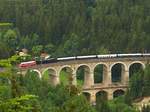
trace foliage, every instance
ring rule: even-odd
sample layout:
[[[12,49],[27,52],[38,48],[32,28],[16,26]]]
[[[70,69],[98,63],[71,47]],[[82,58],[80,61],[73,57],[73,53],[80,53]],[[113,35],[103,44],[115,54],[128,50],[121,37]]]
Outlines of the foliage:
[[[54,0],[46,0],[14,1],[13,3],[8,0],[1,0],[0,3],[0,22],[4,23],[2,22],[13,24],[13,27],[9,28],[6,30],[0,32],[0,43],[3,47],[3,49],[0,49],[0,58],[5,58],[9,57],[18,49],[26,48],[33,52],[33,54],[38,55],[43,47],[46,52],[47,52],[57,57],[62,56],[71,56],[93,54],[118,53],[144,52],[149,52],[149,47],[150,39],[149,37],[150,33],[149,29],[150,29],[149,5],[150,1],[148,0],[128,0],[124,1],[116,0],[83,0],[85,1],[77,0]]]
[[[70,110],[73,112],[80,111],[95,112],[94,110],[87,101],[84,96],[80,95],[80,90],[74,86],[72,85],[59,85],[55,87],[51,87],[47,81],[47,79],[43,78],[44,79],[39,79],[39,77],[37,73],[31,70],[29,70],[25,76],[26,77],[20,78],[22,77],[18,77],[16,81],[13,85],[17,85],[15,86],[17,87],[15,90],[19,92],[18,93],[27,94],[33,94],[39,97],[38,100],[39,98],[38,102],[40,103],[42,111],[47,112],[47,111],[58,112],[70,112]],[[20,88],[19,91],[18,90],[17,88],[19,88]],[[84,106],[79,106],[82,104]]]
[[[143,88],[142,93],[143,91],[143,96],[150,96],[150,65],[147,65],[146,70],[145,68],[144,73],[143,82],[144,80]]]
[[[122,97],[115,98],[115,99],[111,101],[107,101],[103,99],[103,97],[97,102],[96,107],[97,111],[100,112],[137,112],[136,109],[135,109],[132,107],[126,104],[125,105],[125,101],[124,96],[120,96]]]
[[[19,97],[18,97],[11,99],[10,99],[6,101],[1,102],[0,100],[0,107],[2,112],[25,112],[29,111],[33,112],[37,111],[35,112],[41,112],[40,109],[40,107],[37,107],[40,105],[37,105],[37,97],[33,95],[27,95]]]
[[[11,0],[0,0],[0,22],[0,67],[7,67],[9,68],[17,64],[21,61],[31,60],[31,56],[21,57],[14,55],[17,49],[27,48],[34,56],[39,56],[42,51],[47,52],[56,57],[65,56],[87,55],[94,54],[119,53],[144,52],[150,52],[149,42],[150,44],[150,25],[149,8],[150,0],[75,0],[31,0],[29,1],[25,0],[9,2]],[[94,110],[88,103],[82,95],[79,95],[79,90],[73,87],[63,86],[51,87],[44,79],[40,79],[36,73],[29,73],[24,77],[21,75],[17,75],[15,70],[4,73],[0,73],[0,105],[4,110],[11,109],[11,111],[25,111],[29,110],[34,111],[40,111],[40,103],[42,111],[46,112],[50,111],[55,112],[71,111],[72,112],[93,112]],[[129,106],[133,100],[142,96],[150,96],[150,82],[149,67],[143,72],[136,73],[130,82],[130,88],[125,97],[126,102],[119,99],[109,102],[102,102],[97,106],[98,111],[106,112],[135,112],[133,108]],[[83,80],[83,75],[78,78]],[[18,110],[13,110],[15,105]],[[79,74],[80,74],[84,71],[81,70]],[[34,94],[31,96],[26,94]],[[3,30],[2,30],[4,27],[7,27]],[[34,96],[35,94],[38,98]]]
[[[128,106],[128,105],[124,103],[124,97],[118,97],[118,98],[109,103],[109,104],[111,111],[112,112],[137,112],[136,109],[132,108],[134,107]]]
[[[0,61],[0,66],[3,67],[11,67],[11,64],[9,60],[5,59],[1,60]]]
[[[63,107],[62,108],[63,111],[61,112],[82,112],[80,111],[85,112],[95,112],[94,107],[93,109],[87,101],[86,101],[85,97],[81,95],[82,96],[76,96],[70,99],[66,102],[65,103]]]
[[[148,64],[144,71],[136,73],[132,78],[130,82],[130,89],[129,89],[127,97],[130,96],[132,100],[136,99],[141,97],[150,96],[150,81],[149,83],[150,75],[150,67]]]
[[[33,47],[32,50],[32,51],[35,56],[39,56],[43,49],[43,46],[41,45],[37,45]]]
[[[47,44],[44,49],[45,51],[46,52],[50,54],[53,54],[55,51],[54,45],[52,44]]]
[[[136,73],[134,77],[133,76],[130,82],[130,86],[131,86],[130,90],[130,94],[132,97],[134,99],[142,97],[142,93],[143,83],[143,74],[141,73]]]
[[[36,112],[34,111],[39,112],[41,111],[40,106],[37,99],[37,96],[33,95],[23,95],[22,89],[22,85],[20,85],[18,78],[19,78],[16,74],[16,70],[14,69],[9,69],[5,71],[0,73],[0,108],[2,112],[25,112],[29,111]]]
[[[141,76],[138,72],[134,77],[138,77],[136,78],[130,82],[131,86],[129,90],[127,93],[129,94],[124,97],[119,97],[111,101],[106,101],[106,99],[102,99],[105,97],[100,97],[96,105],[96,110],[92,107],[82,94],[80,89],[72,85],[58,85],[55,87],[50,86],[48,80],[43,78],[41,80],[38,74],[30,69],[25,76],[24,78],[21,74],[16,75],[16,69],[9,69],[8,71],[0,73],[0,105],[3,110],[10,111],[21,111],[23,112],[28,110],[33,111],[39,112],[41,111],[46,112],[50,111],[55,112],[76,112],[80,111],[85,112],[116,112],[136,112],[135,110],[130,103],[130,101],[133,102],[133,98],[134,99],[141,96],[145,96],[149,95],[149,87],[147,87],[148,83],[143,81],[145,78],[149,78],[149,67],[148,67],[142,72],[143,80],[142,78],[143,83],[142,90],[139,94],[135,94],[134,91],[138,92],[136,91],[136,87],[138,86],[141,91],[141,86],[135,82],[137,81],[138,83]],[[134,89],[132,86],[135,86]],[[126,99],[128,98],[129,100]]]
[[[0,23],[0,26],[12,26],[14,24],[10,23]]]
[[[32,59],[31,55],[22,56],[16,55],[12,55],[10,58],[6,59],[4,59],[0,60],[0,67],[4,67],[8,68],[13,66],[14,65],[15,66],[21,62],[26,61],[30,61]]]

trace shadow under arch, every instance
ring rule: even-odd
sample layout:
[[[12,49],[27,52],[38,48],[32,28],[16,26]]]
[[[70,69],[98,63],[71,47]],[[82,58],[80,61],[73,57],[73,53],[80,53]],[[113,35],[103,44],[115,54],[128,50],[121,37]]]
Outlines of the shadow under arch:
[[[40,71],[36,69],[34,69],[31,71],[38,73],[39,78],[42,78],[42,75]]]
[[[129,78],[132,78],[133,75],[139,72],[142,72],[144,70],[145,66],[142,62],[134,62],[130,64],[129,67]]]
[[[59,75],[60,83],[64,85],[74,85],[75,83],[75,79],[73,73],[73,69],[69,66],[63,66],[60,70]]]
[[[30,69],[26,71],[25,76],[26,78],[27,75],[31,75],[39,78],[40,80],[42,76],[40,71],[36,69]]]
[[[97,92],[96,95],[96,104],[100,103],[99,102],[108,100],[108,93],[107,92],[102,90],[102,91]]]
[[[124,75],[127,68],[125,64],[123,63],[118,62],[118,63],[113,64],[111,67],[111,76],[112,80],[111,78],[112,82],[112,83],[116,83],[117,82],[121,83],[123,80],[123,75]]]
[[[90,67],[87,65],[80,65],[77,69],[76,71],[77,83],[79,86],[88,87],[90,84],[91,77],[90,74],[91,76],[90,71]]]
[[[116,98],[125,94],[125,91],[121,89],[118,89],[114,91],[113,94],[113,98]]]
[[[28,89],[33,88],[37,88],[38,84],[40,84],[41,80],[41,78],[39,76],[38,72],[31,69],[27,70],[27,71],[23,79],[24,79],[25,83],[25,85]],[[31,91],[32,91],[32,90],[31,89]]]
[[[88,102],[89,101],[90,103],[91,98],[91,94],[88,92],[82,92],[83,96],[84,95]]]
[[[106,81],[108,72],[108,68],[106,64],[100,63],[96,65],[94,69],[94,83],[104,83]]]
[[[55,69],[52,68],[48,68],[44,70],[42,74],[42,79],[47,81],[49,84],[53,85],[57,85],[58,84],[58,80],[57,75]]]

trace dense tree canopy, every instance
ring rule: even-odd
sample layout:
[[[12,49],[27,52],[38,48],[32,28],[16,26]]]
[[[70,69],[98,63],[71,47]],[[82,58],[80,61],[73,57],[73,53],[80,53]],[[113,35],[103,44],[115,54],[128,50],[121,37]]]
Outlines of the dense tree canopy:
[[[60,56],[64,56],[94,54],[102,53],[106,51],[109,53],[117,53],[140,52],[146,52],[150,51],[149,46],[150,40],[149,35],[150,37],[150,11],[149,7],[150,1],[148,0],[127,0],[123,1],[119,0],[59,0],[20,0],[13,0],[13,3],[9,0],[0,0],[0,23],[13,23],[13,27],[8,24],[4,24],[0,25],[0,41],[0,45],[4,47],[5,53],[1,53],[1,58],[7,57],[14,51],[18,49],[25,48],[31,50],[37,48],[35,47],[43,46],[42,49],[57,57]],[[13,30],[6,30],[10,28]],[[1,48],[0,52],[2,52]]]
[[[9,69],[6,71],[0,73],[0,109],[4,112],[13,112],[17,111],[22,112],[72,112],[137,112],[133,106],[132,105],[132,101],[133,103],[135,99],[147,96],[150,96],[149,88],[150,82],[146,80],[150,79],[150,70],[148,65],[147,68],[141,73],[136,73],[133,77],[130,83],[129,91],[127,92],[125,96],[118,97],[111,101],[107,101],[105,96],[98,96],[97,95],[98,99],[96,102],[96,106],[91,106],[87,99],[81,94],[81,90],[79,88],[72,85],[59,85],[55,87],[52,87],[44,78],[40,79],[37,73],[31,70],[29,70],[25,76],[21,75],[22,74],[17,74],[17,69]],[[143,108],[143,112],[149,112],[149,106]],[[142,75],[143,77],[140,76]],[[141,79],[138,78],[140,77]],[[140,80],[140,85],[139,83]]]
[[[46,52],[50,54],[54,57],[66,56],[85,55],[95,54],[118,53],[150,52],[150,6],[149,8],[150,0],[12,0],[0,0],[0,67],[11,67],[21,61],[31,60],[31,56],[24,57],[20,57],[16,55],[12,56],[17,51],[23,48],[27,48],[32,56],[38,56],[42,52]],[[102,99],[96,104],[95,108],[91,105],[81,93],[81,92],[77,87],[65,85],[60,85],[53,87],[44,79],[39,79],[38,75],[31,70],[24,77],[20,74],[17,74],[17,72],[14,68],[5,72],[0,72],[0,109],[4,112],[77,112],[137,112],[132,106],[132,103],[135,99],[146,96],[150,96],[150,69],[148,65],[145,71],[136,73],[131,80],[129,89],[125,96],[109,101]],[[149,106],[143,108],[143,112],[149,112]],[[83,70],[79,70],[79,74],[82,74]],[[79,80],[83,77],[80,75]],[[96,74],[99,71],[95,71]]]
[[[59,85],[55,87],[50,87],[52,86],[47,83],[47,81],[43,79],[39,79],[38,74],[34,73],[33,71],[29,71],[24,78],[21,74],[16,74],[17,71],[14,69],[13,69],[0,73],[0,111],[5,112],[95,112],[95,110],[81,93],[75,86],[71,85],[63,86],[64,85]]]

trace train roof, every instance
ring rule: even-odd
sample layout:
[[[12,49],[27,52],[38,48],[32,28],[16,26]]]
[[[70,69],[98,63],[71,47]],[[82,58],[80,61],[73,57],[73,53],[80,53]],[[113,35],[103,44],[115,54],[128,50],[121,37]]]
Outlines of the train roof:
[[[27,62],[21,62],[21,64],[26,64],[31,63],[35,63],[37,61],[29,61]]]
[[[57,60],[66,60],[75,59],[77,57],[65,57],[61,58],[57,58]]]
[[[89,55],[87,56],[77,56],[77,59],[81,59],[88,58],[94,58],[98,55]]]

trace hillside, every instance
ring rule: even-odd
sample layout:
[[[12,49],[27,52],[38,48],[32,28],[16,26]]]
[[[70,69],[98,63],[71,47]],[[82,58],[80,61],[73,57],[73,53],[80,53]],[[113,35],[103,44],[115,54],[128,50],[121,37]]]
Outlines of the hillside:
[[[0,32],[0,58],[8,57],[16,51],[23,48],[27,48],[32,54],[37,55],[42,51],[48,52],[50,54],[56,57],[63,56],[86,55],[92,54],[115,53],[123,53],[150,52],[150,45],[150,10],[149,6],[150,2],[149,0],[110,0],[50,0],[20,0],[15,0],[11,3],[10,0],[0,0],[0,23],[13,23],[13,26],[5,29]],[[0,26],[3,30],[5,26]],[[8,28],[12,29],[7,31]]]
[[[150,102],[148,99],[150,96],[150,67],[148,59],[144,69],[143,64],[140,63],[141,59],[146,59],[143,54],[133,56],[133,53],[150,53],[150,0],[0,0],[0,112],[139,112],[136,107],[134,107],[134,102],[139,99],[146,98],[142,101],[135,104],[135,105],[140,106],[141,112],[150,112],[150,104],[141,108],[142,102]],[[51,61],[57,61],[57,57],[73,56],[75,61],[81,58],[75,57],[79,55],[95,55],[96,60],[100,60],[105,57],[98,58],[97,54],[115,54],[115,58],[111,55],[105,56],[114,59],[113,63],[108,60],[110,64],[106,64],[102,61],[94,69],[84,65],[84,62],[82,67],[74,67],[74,65],[70,65],[71,69],[66,65],[62,70],[51,70],[46,68],[42,75],[37,74],[31,67],[33,65],[39,64],[39,69],[42,69],[42,63],[47,63]],[[102,88],[98,91],[89,93],[83,91],[84,84],[84,80],[86,80],[93,77],[94,81],[92,83],[102,84],[104,79],[108,77],[109,82],[111,78],[112,83],[117,85],[117,82],[122,83],[122,76],[128,79],[128,72],[130,78],[129,85],[125,85],[126,92],[122,91],[117,87],[119,90],[118,94],[117,92],[110,93],[113,98],[114,99],[108,100],[109,93]],[[124,61],[121,61],[118,53],[132,53],[132,58],[125,58],[130,55],[123,56],[122,59],[126,59],[132,61],[132,59],[140,56],[140,61],[135,61],[124,66]],[[23,75],[19,67],[23,67],[28,68],[27,73]],[[57,81],[53,78],[60,79],[60,83],[54,86],[52,83]],[[77,82],[76,87],[72,82],[75,78]],[[91,84],[92,89],[94,90],[94,86]],[[59,66],[61,69],[61,60]],[[131,78],[130,72],[133,74]],[[115,88],[110,86],[110,89]],[[94,102],[91,102],[93,97]],[[87,78],[84,76],[88,74]],[[77,69],[75,72],[72,70]],[[54,75],[57,73],[58,71],[58,75]],[[38,77],[43,75],[43,77]]]

